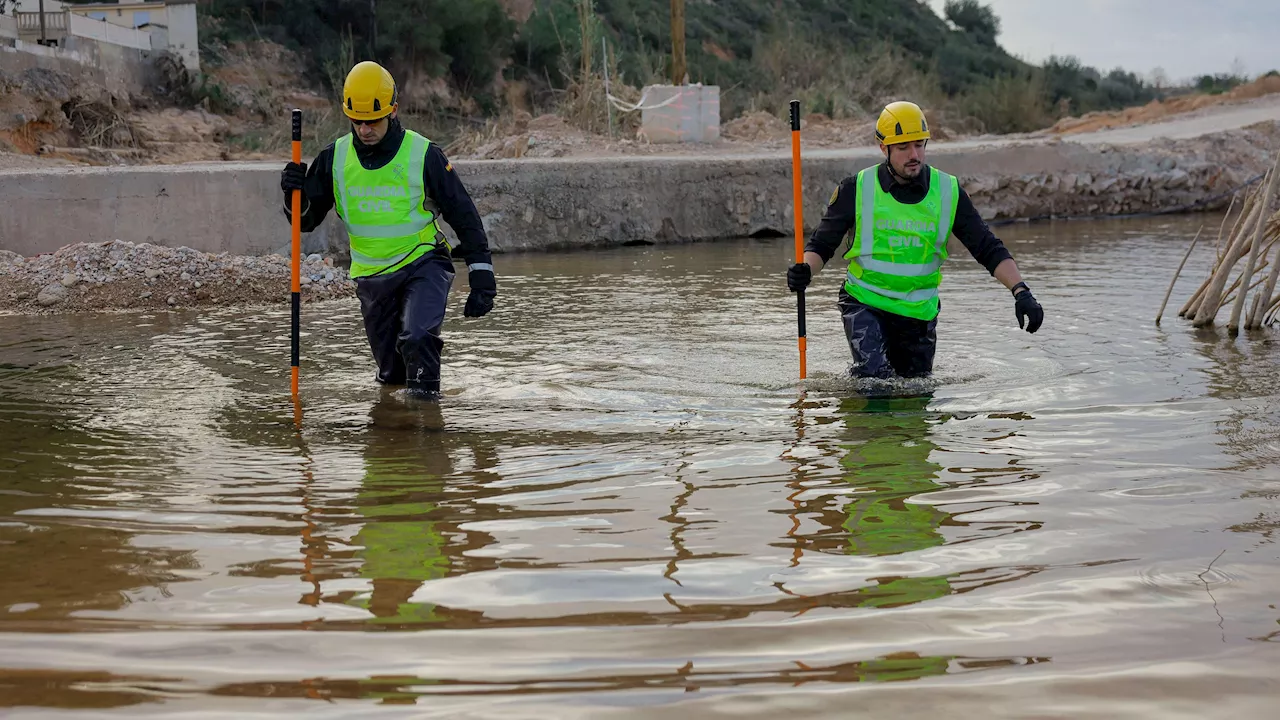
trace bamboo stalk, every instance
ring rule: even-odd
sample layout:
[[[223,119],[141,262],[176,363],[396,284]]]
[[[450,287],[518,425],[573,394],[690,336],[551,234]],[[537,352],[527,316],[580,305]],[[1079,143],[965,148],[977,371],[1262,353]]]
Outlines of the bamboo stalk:
[[[1219,306],[1219,310],[1231,302],[1231,300],[1236,299],[1237,296],[1232,294],[1237,290],[1244,275],[1238,277],[1235,283],[1228,292],[1229,297],[1221,302]],[[1249,287],[1245,294],[1255,289],[1264,282],[1264,278],[1260,278],[1250,287]]]
[[[1226,273],[1228,277],[1233,266],[1223,267],[1220,263],[1215,266],[1214,270],[1188,302],[1185,313],[1180,313],[1183,317],[1195,318],[1207,304],[1207,299],[1217,273],[1221,271]],[[1238,286],[1234,284],[1228,288],[1219,290],[1219,298],[1233,291]],[[1220,299],[1213,315],[1223,306]],[[1245,247],[1238,249],[1242,255],[1249,248]]]
[[[1212,284],[1217,272],[1221,269],[1226,256],[1216,256],[1208,276],[1179,312],[1179,316],[1187,318],[1194,317],[1203,303],[1204,298]],[[1256,193],[1249,193],[1242,207],[1241,213],[1237,218],[1228,236],[1226,245],[1228,249],[1233,247],[1244,230],[1255,221],[1256,199]]]
[[[1223,273],[1222,278],[1228,278],[1240,256],[1249,251],[1251,243],[1247,236],[1256,227],[1260,217],[1259,198],[1262,189],[1267,184],[1263,183],[1244,195],[1240,210],[1226,236],[1223,250],[1215,253],[1208,275],[1179,311],[1178,316],[1193,320],[1201,311],[1208,312],[1208,307],[1204,300],[1219,277],[1219,273]]]
[[[1234,207],[1238,196],[1233,194],[1231,201],[1222,221],[1217,238],[1215,256],[1220,260],[1222,256],[1222,250],[1223,232],[1226,226],[1226,221],[1230,218],[1231,211]],[[1242,206],[1242,215],[1245,209]]]
[[[1208,288],[1202,284],[1179,312],[1179,316],[1184,318],[1193,317],[1197,311],[1205,293]]]
[[[1264,296],[1260,293],[1254,295],[1248,316],[1250,318],[1256,316],[1260,311],[1260,309],[1263,305]],[[1246,330],[1251,329],[1252,327],[1247,321],[1246,326]]]
[[[1201,225],[1193,239],[1180,264],[1174,274],[1159,311],[1155,319],[1155,324],[1159,327],[1162,316],[1177,280],[1181,272],[1197,243],[1204,225]],[[1221,228],[1219,236],[1221,238]],[[1225,226],[1225,217],[1223,224]]]
[[[1243,271],[1231,285],[1224,290],[1224,294],[1226,298],[1220,301],[1218,309],[1219,311],[1237,297],[1234,294],[1240,286],[1244,276]],[[1251,291],[1260,285],[1264,280],[1261,276],[1249,289]],[[1268,266],[1268,261],[1264,261],[1258,270],[1264,269]],[[1275,242],[1273,239],[1267,246],[1265,252],[1269,252],[1270,248]]]
[[[1274,297],[1278,279],[1280,281],[1280,253],[1278,253],[1276,260],[1273,264],[1264,289],[1260,297],[1266,298],[1269,302]],[[1263,317],[1263,313],[1260,305],[1259,309],[1252,313],[1246,325],[1246,328],[1259,329],[1262,325]],[[1277,219],[1273,216],[1273,220]]]
[[[1254,211],[1242,232],[1228,248],[1227,254],[1214,273],[1206,292],[1204,300],[1194,316],[1193,325],[1199,327],[1211,325],[1214,321],[1225,286],[1238,259],[1248,250],[1246,238],[1260,221],[1260,206],[1255,206]]]
[[[1270,218],[1269,209],[1273,201],[1276,190],[1276,177],[1280,172],[1280,153],[1277,153],[1263,202],[1262,219],[1258,222],[1253,242],[1243,275],[1243,281],[1242,286],[1251,290],[1249,285],[1256,267],[1258,258],[1267,230],[1267,222]],[[1231,313],[1228,330],[1229,334],[1234,336],[1238,333],[1248,290],[1240,293]]]
[[[1266,311],[1265,316],[1264,325],[1269,326],[1275,322],[1279,313],[1280,315],[1280,296],[1273,299],[1270,309]]]

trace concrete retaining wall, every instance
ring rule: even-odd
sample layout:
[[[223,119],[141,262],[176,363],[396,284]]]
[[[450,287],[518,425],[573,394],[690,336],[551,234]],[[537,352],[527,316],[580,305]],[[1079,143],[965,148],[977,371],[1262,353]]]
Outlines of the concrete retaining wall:
[[[14,75],[30,68],[58,70],[102,87],[114,96],[127,97],[141,92],[151,72],[145,51],[96,41],[88,38],[69,37],[67,47],[48,47],[17,40],[12,47],[0,43],[0,71]],[[92,74],[84,78],[86,71]]]
[[[68,13],[69,32],[73,36],[140,50],[151,50],[151,37],[149,32],[128,28],[74,13]]]
[[[758,234],[792,234],[790,155],[778,153],[754,156],[619,157],[598,159],[455,161],[455,166],[475,199],[496,252],[701,241]],[[116,239],[239,254],[262,254],[288,247],[289,227],[283,216],[278,164],[230,163],[168,167],[86,168],[0,173],[0,194],[7,206],[0,216],[0,248],[31,256],[74,242],[96,242]],[[1267,150],[1238,143],[1230,147],[1231,167],[1171,144],[1163,150],[1097,148],[1072,143],[1034,143],[930,148],[929,160],[939,168],[958,175],[987,219],[1159,210],[1188,204],[1231,190],[1266,164]],[[880,160],[877,152],[855,151],[806,153],[803,170],[806,228],[815,227],[833,188],[845,177]],[[346,238],[331,216],[326,225],[305,240],[309,251],[331,248],[343,255]]]

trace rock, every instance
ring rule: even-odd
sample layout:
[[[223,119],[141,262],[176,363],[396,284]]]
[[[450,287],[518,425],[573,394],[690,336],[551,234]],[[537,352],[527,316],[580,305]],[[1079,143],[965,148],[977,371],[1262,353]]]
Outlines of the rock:
[[[195,281],[194,283],[194,287],[198,289],[202,287],[202,283],[199,281]]]
[[[79,281],[76,275],[72,273],[64,273],[60,281],[61,285],[66,288],[72,287]]]
[[[974,179],[964,186],[967,193],[972,197],[990,192],[998,186],[998,182],[986,177],[979,177]]]
[[[186,281],[190,280],[191,276],[188,272],[185,271],[180,274],[179,279],[182,281]]]
[[[307,256],[306,261],[310,263],[317,263],[323,261],[323,257],[318,253],[314,253]]]
[[[151,297],[152,297],[153,293],[151,291],[148,291],[141,293],[139,297],[142,299],[147,299]]]
[[[42,306],[47,307],[55,305],[62,301],[67,297],[68,293],[66,286],[54,283],[47,286],[41,290],[37,297],[37,303]]]
[[[147,268],[144,272],[145,277],[148,279],[154,279],[158,277],[162,274],[162,270],[151,268]]]
[[[7,250],[0,250],[0,265],[20,265],[25,262],[25,258],[21,255],[15,252]]]
[[[177,298],[171,295],[167,299],[167,304],[172,306],[177,304]]]
[[[299,285],[308,285],[312,282],[310,277],[304,275],[299,278]]]

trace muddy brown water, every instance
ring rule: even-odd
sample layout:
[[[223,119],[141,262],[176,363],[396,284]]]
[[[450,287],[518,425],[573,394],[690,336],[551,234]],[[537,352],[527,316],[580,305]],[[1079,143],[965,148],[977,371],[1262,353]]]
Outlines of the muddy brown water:
[[[0,318],[0,708],[16,717],[79,709],[130,717],[172,714],[335,717],[833,717],[983,713],[986,717],[1269,718],[1280,687],[1280,352],[1274,336],[1231,340],[1222,332],[1194,332],[1170,310],[1162,329],[1152,322],[1169,277],[1197,226],[1216,231],[1215,216],[1000,227],[1047,312],[1045,328],[1033,337],[1017,329],[1009,296],[962,252],[948,263],[936,377],[885,392],[846,380],[847,353],[834,304],[839,272],[822,273],[809,295],[809,381],[797,384],[793,300],[783,285],[789,239],[499,257],[500,309],[482,321],[461,318],[462,291],[451,297],[444,402],[425,409],[375,387],[354,301],[306,306],[301,424],[288,397],[288,309]],[[1175,294],[1175,306],[1202,274],[1195,270]]]

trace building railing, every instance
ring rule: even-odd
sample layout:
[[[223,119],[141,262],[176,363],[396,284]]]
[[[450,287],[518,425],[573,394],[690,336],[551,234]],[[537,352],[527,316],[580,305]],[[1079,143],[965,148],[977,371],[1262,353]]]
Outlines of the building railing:
[[[14,14],[17,20],[19,33],[38,33],[41,29],[41,12],[18,12]],[[46,34],[53,33],[64,34],[68,28],[68,12],[47,12],[43,13]]]

